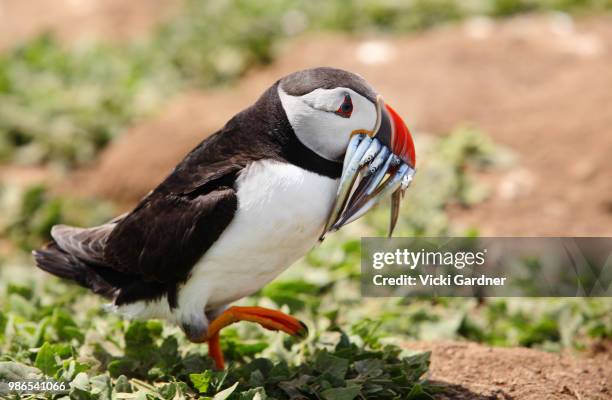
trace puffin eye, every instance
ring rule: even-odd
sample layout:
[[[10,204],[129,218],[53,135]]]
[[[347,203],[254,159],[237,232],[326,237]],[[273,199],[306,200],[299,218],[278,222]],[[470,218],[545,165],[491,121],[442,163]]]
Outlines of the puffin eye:
[[[349,118],[351,115],[353,110],[353,106],[351,98],[349,95],[345,95],[344,100],[343,102],[335,113],[336,114],[340,116],[345,118]]]

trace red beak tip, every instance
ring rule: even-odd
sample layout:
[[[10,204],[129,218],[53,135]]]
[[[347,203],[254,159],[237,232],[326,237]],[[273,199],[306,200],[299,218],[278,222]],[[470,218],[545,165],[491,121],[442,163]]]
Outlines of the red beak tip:
[[[399,156],[414,169],[416,166],[416,157],[414,143],[411,133],[403,120],[393,108],[387,104],[385,105],[391,117],[393,125],[393,152]]]

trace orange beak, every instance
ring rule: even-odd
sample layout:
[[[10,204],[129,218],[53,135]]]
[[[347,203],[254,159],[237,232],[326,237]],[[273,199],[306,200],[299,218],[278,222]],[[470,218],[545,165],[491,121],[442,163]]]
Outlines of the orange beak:
[[[390,114],[394,132],[392,138],[393,146],[392,151],[399,156],[414,169],[416,166],[416,157],[414,143],[411,133],[401,117],[399,115],[390,105],[385,105],[386,110]]]
[[[375,136],[396,155],[414,169],[416,165],[416,159],[414,143],[411,133],[403,120],[395,110],[391,106],[384,104],[380,96],[378,101],[381,112],[381,117],[380,126]]]

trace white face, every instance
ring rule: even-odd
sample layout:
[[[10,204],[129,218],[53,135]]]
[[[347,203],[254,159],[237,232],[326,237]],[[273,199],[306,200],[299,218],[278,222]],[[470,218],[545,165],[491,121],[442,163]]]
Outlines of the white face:
[[[293,96],[286,93],[279,85],[278,91],[281,102],[290,123],[298,139],[307,147],[325,159],[336,161],[342,158],[348,145],[352,133],[356,131],[372,131],[376,123],[376,107],[371,101],[351,89],[340,87],[332,89],[318,89],[301,96]]]

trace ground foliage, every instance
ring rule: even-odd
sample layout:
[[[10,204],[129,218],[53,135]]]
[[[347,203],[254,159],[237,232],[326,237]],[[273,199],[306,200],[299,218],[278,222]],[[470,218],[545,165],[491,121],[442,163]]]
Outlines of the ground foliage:
[[[45,376],[71,382],[70,398],[87,399],[111,399],[119,393],[133,393],[120,398],[172,399],[177,396],[194,397],[198,395],[240,399],[267,398],[284,399],[295,398],[350,399],[357,398],[396,398],[419,399],[430,398],[425,391],[429,389],[423,377],[428,369],[429,353],[411,354],[395,345],[383,344],[372,330],[363,330],[357,324],[344,333],[338,325],[331,324],[301,342],[271,334],[265,334],[251,327],[248,331],[229,329],[224,332],[223,347],[229,360],[229,368],[225,371],[213,371],[211,360],[205,356],[204,346],[187,343],[181,333],[156,321],[129,323],[105,314],[97,299],[81,290],[50,279],[33,285],[9,284],[3,296],[0,318],[0,379],[9,379]],[[263,351],[268,357],[261,357]]]
[[[352,2],[338,0],[301,2],[294,0],[274,0],[262,2],[253,0],[192,1],[187,1],[184,11],[150,34],[146,39],[122,45],[95,43],[81,43],[71,47],[62,46],[50,33],[31,40],[0,56],[0,160],[28,164],[60,163],[65,166],[73,166],[92,160],[100,149],[123,132],[129,123],[158,109],[169,96],[181,89],[195,86],[204,87],[231,82],[252,66],[264,64],[273,60],[276,46],[280,40],[306,30],[338,30],[361,34],[375,32],[409,32],[476,15],[497,17],[530,11],[556,10],[574,12],[593,12],[612,8],[611,0],[497,0],[493,1],[417,0],[408,2],[363,0]]]
[[[0,239],[10,243],[9,251],[18,249],[27,252],[41,246],[50,239],[50,230],[53,225],[60,224],[92,226],[105,222],[112,217],[113,208],[110,204],[92,199],[79,199],[52,194],[44,184],[37,184],[25,188],[17,185],[0,185]]]

